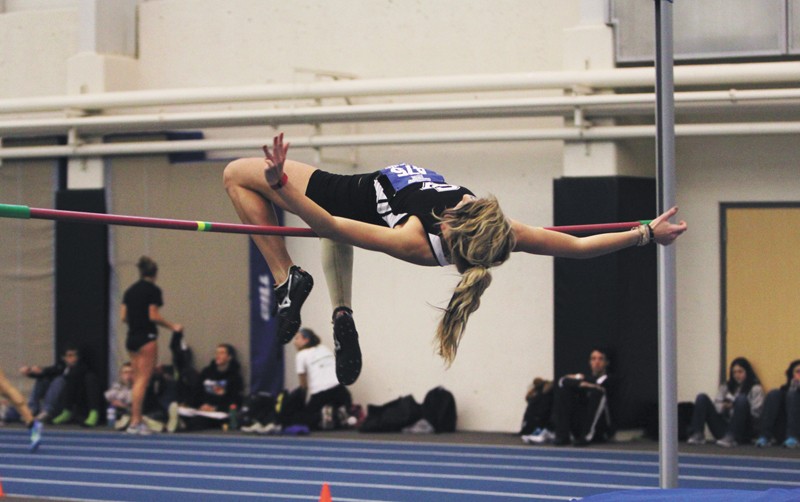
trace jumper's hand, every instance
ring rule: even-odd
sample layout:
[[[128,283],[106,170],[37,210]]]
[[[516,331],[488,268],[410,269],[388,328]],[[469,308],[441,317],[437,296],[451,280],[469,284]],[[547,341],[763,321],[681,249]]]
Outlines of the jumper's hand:
[[[267,183],[272,186],[278,183],[281,179],[283,175],[283,169],[289,147],[289,143],[283,144],[283,132],[274,137],[272,149],[267,145],[263,145],[262,149],[265,155],[265,166],[264,173]]]
[[[687,223],[682,220],[677,224],[672,223],[668,220],[678,212],[678,207],[673,207],[649,223],[650,226],[653,230],[655,240],[658,244],[667,245],[671,244],[681,235],[687,230]]]

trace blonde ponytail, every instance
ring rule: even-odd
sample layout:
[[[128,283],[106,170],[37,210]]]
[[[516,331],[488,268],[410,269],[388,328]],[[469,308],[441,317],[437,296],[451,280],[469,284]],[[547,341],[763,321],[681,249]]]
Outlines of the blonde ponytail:
[[[503,263],[509,256],[515,245],[515,236],[510,222],[504,215],[495,197],[488,197],[464,203],[458,208],[447,209],[442,215],[441,221],[448,229],[443,233],[449,249],[452,263],[456,265],[462,277],[454,292],[439,324],[435,338],[439,354],[449,366],[453,361],[470,315],[479,308],[481,296],[491,283],[492,278],[489,268]]]
[[[470,315],[477,310],[480,305],[480,298],[491,283],[492,277],[488,268],[481,266],[474,266],[465,271],[451,298],[447,308],[444,312],[436,333],[436,339],[438,343],[438,353],[445,361],[448,367],[452,364],[465,329],[467,321]]]

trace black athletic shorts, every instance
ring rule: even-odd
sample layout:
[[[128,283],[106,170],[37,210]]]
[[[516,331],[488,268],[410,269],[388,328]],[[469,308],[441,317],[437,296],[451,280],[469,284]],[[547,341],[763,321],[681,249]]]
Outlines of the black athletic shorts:
[[[377,212],[377,205],[374,181],[380,173],[376,172],[366,174],[348,175],[342,175],[316,170],[310,177],[306,191],[306,196],[333,215],[377,225],[388,226]]]
[[[150,333],[138,331],[136,332],[128,332],[126,340],[126,349],[130,352],[137,352],[146,344],[157,339],[157,333]]]

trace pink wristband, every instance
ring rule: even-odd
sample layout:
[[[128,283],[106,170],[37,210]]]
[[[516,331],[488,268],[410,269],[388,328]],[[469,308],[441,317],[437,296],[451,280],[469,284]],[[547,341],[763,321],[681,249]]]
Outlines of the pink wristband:
[[[269,187],[275,190],[281,189],[284,185],[285,186],[288,181],[288,177],[285,171],[279,181]]]

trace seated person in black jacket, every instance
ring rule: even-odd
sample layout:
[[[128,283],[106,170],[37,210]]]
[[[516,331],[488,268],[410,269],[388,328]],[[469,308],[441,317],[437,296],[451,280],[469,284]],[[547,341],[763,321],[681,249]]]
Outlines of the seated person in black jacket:
[[[587,375],[578,373],[566,375],[560,378],[555,387],[554,406],[551,421],[556,431],[546,429],[538,434],[530,436],[523,436],[523,442],[535,444],[552,443],[559,446],[571,443],[577,446],[583,446],[593,442],[603,442],[611,438],[614,432],[611,421],[608,399],[613,390],[613,380],[607,372],[610,361],[607,349],[596,348],[591,351],[589,362],[591,373]]]
[[[159,365],[155,367],[146,392],[143,407],[143,421],[152,432],[176,432],[180,424],[180,419],[179,415],[180,405],[189,406],[193,405],[198,396],[199,382],[200,375],[193,365],[192,351],[188,346],[182,331],[175,331],[172,335],[169,347],[172,354],[172,365]]]
[[[761,448],[770,446],[774,444],[783,443],[784,447],[793,449],[800,447],[800,358],[791,362],[785,372],[787,380],[780,388],[774,389],[767,394],[760,422],[760,433],[755,445]]]
[[[208,366],[201,371],[191,404],[194,409],[180,408],[180,413],[188,430],[197,430],[215,427],[220,428],[222,424],[227,423],[228,414],[234,405],[237,410],[241,405],[244,384],[241,372],[241,367],[236,357],[235,349],[230,344],[219,344],[215,351],[215,357]],[[214,416],[204,416],[205,414]]]
[[[79,349],[71,345],[66,347],[60,359],[55,365],[46,367],[35,366],[25,366],[20,369],[20,373],[36,380],[28,405],[41,422],[51,421],[55,425],[70,423],[76,414],[81,413],[80,423],[85,426],[92,427],[98,424],[102,396],[97,377],[81,359]]]

